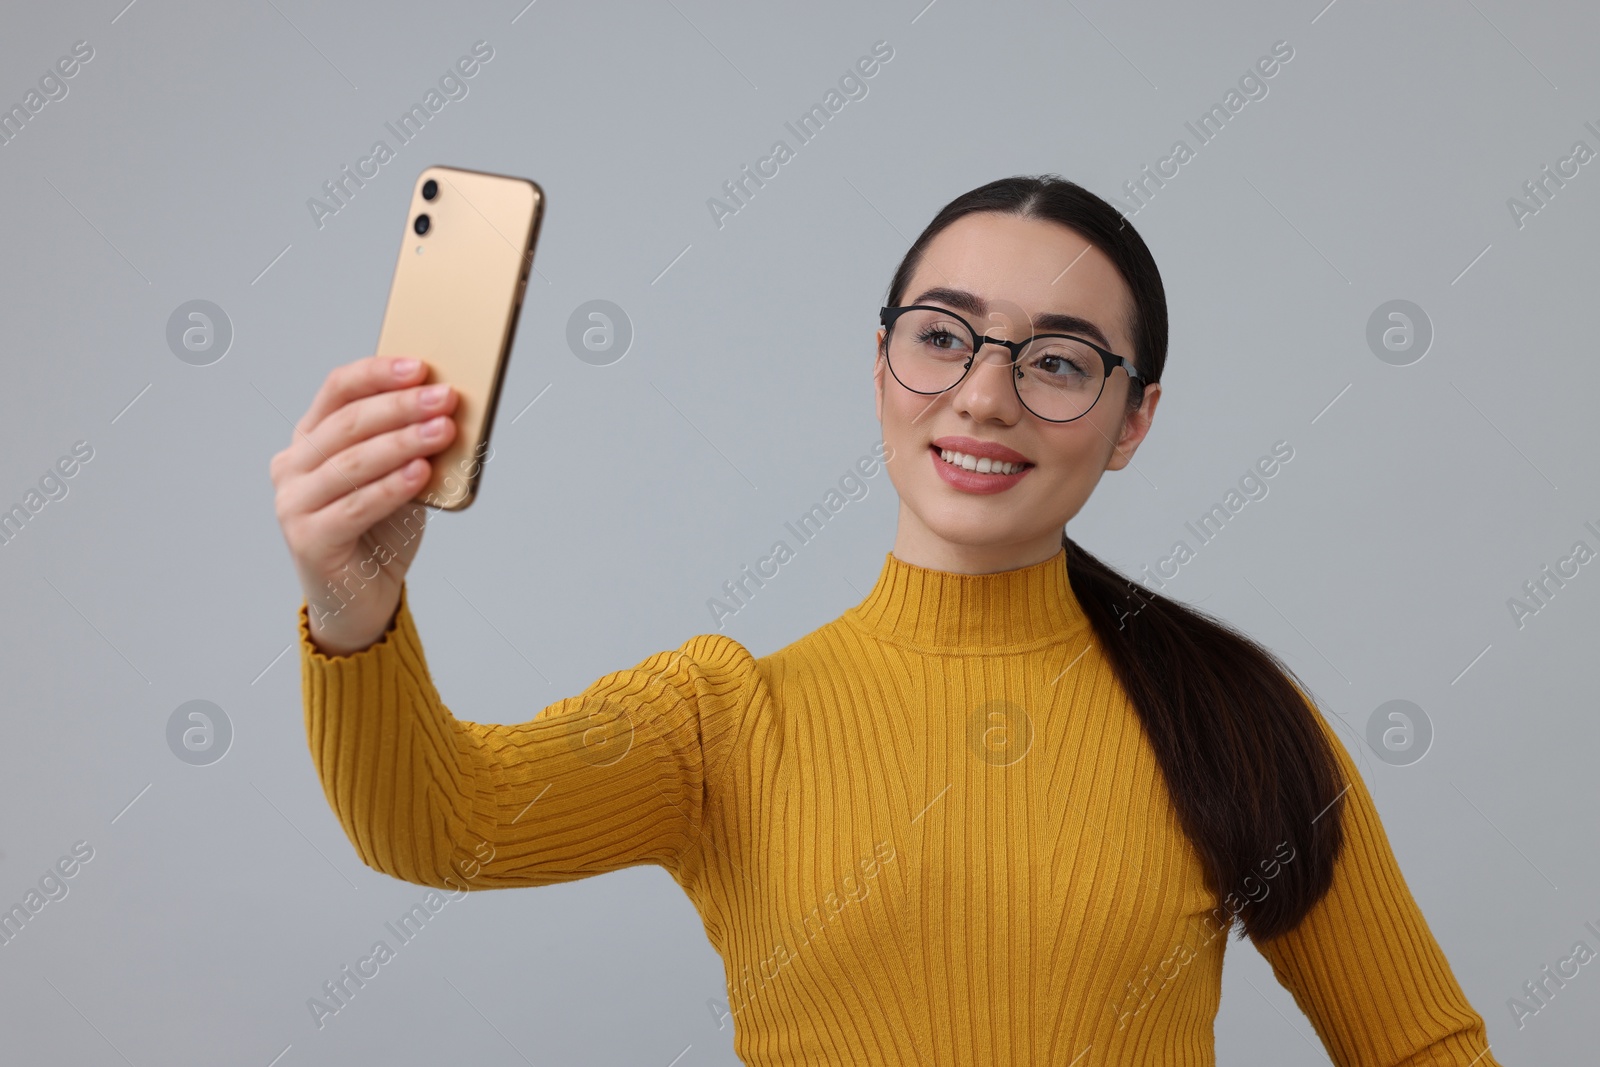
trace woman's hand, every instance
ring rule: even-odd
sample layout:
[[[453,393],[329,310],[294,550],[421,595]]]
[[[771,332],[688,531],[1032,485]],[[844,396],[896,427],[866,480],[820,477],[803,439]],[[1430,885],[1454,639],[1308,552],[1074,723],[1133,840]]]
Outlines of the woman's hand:
[[[373,356],[331,370],[296,429],[288,447],[273,456],[269,470],[275,487],[275,509],[310,608],[310,629],[316,646],[327,655],[345,655],[368,647],[386,632],[398,606],[402,582],[419,546],[428,508],[412,502],[431,475],[428,457],[445,448],[454,439],[457,393],[447,385],[423,386],[429,369],[420,362]]]

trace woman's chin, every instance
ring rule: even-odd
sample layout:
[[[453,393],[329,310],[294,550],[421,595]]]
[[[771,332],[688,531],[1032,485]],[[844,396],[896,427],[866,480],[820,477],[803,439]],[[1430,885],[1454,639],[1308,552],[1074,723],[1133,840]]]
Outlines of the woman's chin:
[[[953,507],[935,508],[926,524],[930,533],[941,541],[966,548],[978,549],[1016,543],[1025,534],[1002,516],[1002,509],[975,507],[969,504]]]

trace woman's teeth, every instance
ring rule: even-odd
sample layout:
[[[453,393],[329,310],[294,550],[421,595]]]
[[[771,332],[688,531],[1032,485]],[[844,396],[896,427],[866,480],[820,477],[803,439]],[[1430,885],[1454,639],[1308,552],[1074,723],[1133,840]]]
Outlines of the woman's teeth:
[[[950,450],[940,450],[940,458],[946,462],[962,467],[967,470],[982,473],[1003,474],[1007,475],[1016,473],[1025,468],[1028,464],[1016,464],[985,457],[981,458]]]

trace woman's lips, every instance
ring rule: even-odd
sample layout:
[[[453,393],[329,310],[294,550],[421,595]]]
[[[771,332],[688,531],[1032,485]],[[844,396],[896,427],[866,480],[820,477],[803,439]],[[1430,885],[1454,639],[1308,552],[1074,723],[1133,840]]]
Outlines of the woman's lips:
[[[929,445],[929,455],[940,477],[948,484],[960,491],[981,495],[1002,492],[1020,482],[1033,467],[1030,465],[1013,474],[978,473],[947,462],[940,456],[942,451],[938,446]]]

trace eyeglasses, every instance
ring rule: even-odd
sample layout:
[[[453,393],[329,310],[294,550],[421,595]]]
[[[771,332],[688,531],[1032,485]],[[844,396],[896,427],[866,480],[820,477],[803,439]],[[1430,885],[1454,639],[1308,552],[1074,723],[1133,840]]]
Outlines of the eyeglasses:
[[[880,308],[880,322],[886,329],[885,352],[891,373],[900,384],[912,392],[931,396],[957,386],[974,364],[977,352],[986,344],[1000,345],[1009,351],[1014,372],[1012,380],[1020,402],[1034,415],[1051,422],[1070,422],[1088,413],[1103,391],[1105,381],[1116,367],[1122,367],[1132,382],[1144,383],[1145,379],[1130,361],[1074,334],[1039,334],[1017,342],[980,335],[964,318],[947,309],[929,305]]]

